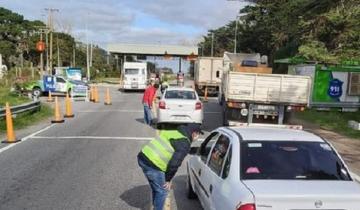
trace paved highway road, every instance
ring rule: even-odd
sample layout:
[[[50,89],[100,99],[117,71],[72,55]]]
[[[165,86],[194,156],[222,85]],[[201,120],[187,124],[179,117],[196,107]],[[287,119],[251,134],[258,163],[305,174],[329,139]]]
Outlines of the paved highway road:
[[[115,88],[111,88],[113,106],[104,106],[102,102],[98,104],[79,102],[74,103],[75,118],[68,120],[63,124],[53,125],[37,133],[26,140],[10,148],[3,147],[0,153],[0,209],[110,209],[149,209],[150,199],[150,190],[144,177],[137,164],[136,156],[142,145],[155,135],[155,130],[143,124],[143,112],[141,102],[142,93],[133,92],[127,93],[121,93]],[[171,209],[201,209],[198,201],[190,201],[186,198],[185,183],[186,178],[185,163],[174,179],[174,188],[171,194]],[[204,129],[209,131],[220,125],[220,107],[214,102],[205,103],[205,122]]]

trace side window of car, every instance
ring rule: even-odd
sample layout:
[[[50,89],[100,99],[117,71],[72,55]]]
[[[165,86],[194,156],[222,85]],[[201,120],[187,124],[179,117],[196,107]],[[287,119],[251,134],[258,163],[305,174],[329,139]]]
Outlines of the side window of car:
[[[219,133],[217,132],[215,132],[213,133],[205,139],[204,143],[201,146],[200,154],[202,161],[206,163],[209,154],[212,147],[218,138],[219,137]]]
[[[222,176],[223,179],[227,178],[230,170],[232,155],[232,147],[231,145],[228,151],[228,155],[227,153],[226,159],[224,163],[223,169]]]
[[[227,136],[221,135],[213,148],[211,152],[211,154],[210,159],[208,164],[211,170],[213,170],[216,174],[220,176],[220,175],[224,161],[225,161],[225,157],[229,147],[230,142]]]
[[[65,80],[61,78],[57,77],[56,80],[56,82],[61,83],[65,83]]]

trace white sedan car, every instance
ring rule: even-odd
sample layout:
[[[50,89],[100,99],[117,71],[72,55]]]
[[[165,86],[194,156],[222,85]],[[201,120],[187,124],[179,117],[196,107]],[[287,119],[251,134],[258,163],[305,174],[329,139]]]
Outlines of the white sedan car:
[[[157,124],[168,123],[197,123],[202,124],[203,120],[203,105],[198,96],[196,92],[192,88],[176,87],[170,87],[166,89],[161,98],[157,110],[157,119],[158,117]]]
[[[187,162],[188,180],[188,198],[194,198],[198,197],[205,210],[344,210],[360,210],[360,185],[352,178],[346,165],[332,146],[319,136],[300,130],[292,130],[283,128],[263,127],[244,127],[228,128],[224,127],[217,129],[210,134],[198,148],[192,148],[192,154]]]

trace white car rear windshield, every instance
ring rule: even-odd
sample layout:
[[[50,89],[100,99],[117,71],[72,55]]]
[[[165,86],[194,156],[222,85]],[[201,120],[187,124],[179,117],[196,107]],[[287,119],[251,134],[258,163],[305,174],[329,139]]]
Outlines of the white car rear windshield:
[[[194,100],[196,99],[196,95],[194,91],[190,91],[174,90],[167,90],[165,94],[165,99],[183,99]]]
[[[125,69],[125,74],[130,75],[135,75],[139,74],[139,69]]]
[[[313,142],[269,141],[244,141],[241,145],[241,175],[242,179],[288,179],[321,180],[351,180],[347,170],[337,155],[327,143],[321,142]]]

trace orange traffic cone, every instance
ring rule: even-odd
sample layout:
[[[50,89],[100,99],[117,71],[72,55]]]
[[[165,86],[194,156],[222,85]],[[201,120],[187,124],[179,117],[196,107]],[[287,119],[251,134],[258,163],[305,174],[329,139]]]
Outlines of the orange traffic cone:
[[[107,105],[111,105],[112,103],[111,104],[111,99],[110,95],[109,88],[107,88],[106,93],[105,101],[104,104]]]
[[[50,90],[48,93],[48,97],[47,102],[54,102],[54,97],[53,99],[52,94]]]
[[[61,115],[60,112],[60,108],[58,103],[58,99],[59,98],[55,97],[55,104],[54,119],[50,122],[53,123],[63,123],[64,121],[64,120]]]
[[[67,92],[65,101],[66,105],[65,103],[66,107],[66,111],[64,117],[67,118],[73,118],[74,116],[72,109],[71,99],[70,98],[68,93]]]
[[[99,95],[97,87],[95,87],[94,90],[94,103],[99,103]]]
[[[205,89],[204,98],[204,102],[207,102],[208,100],[208,89],[206,85]]]
[[[94,87],[91,86],[90,91],[90,100],[91,102],[94,101]]]
[[[6,118],[7,136],[7,140],[2,141],[2,143],[15,143],[20,141],[21,140],[17,140],[14,133],[13,124],[12,116],[10,108],[9,103],[6,103],[6,108],[5,106],[6,112]]]

